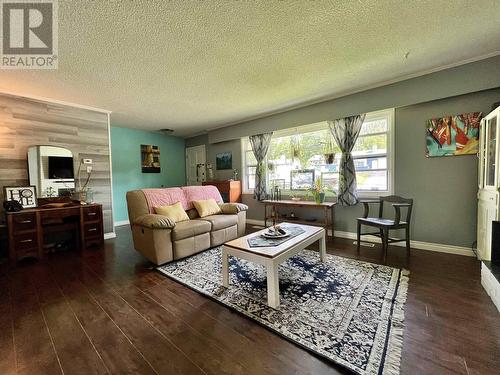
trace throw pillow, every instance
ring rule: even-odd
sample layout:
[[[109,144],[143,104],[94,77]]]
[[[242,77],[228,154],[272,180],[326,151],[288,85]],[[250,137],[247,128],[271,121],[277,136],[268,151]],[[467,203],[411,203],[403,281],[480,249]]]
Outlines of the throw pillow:
[[[189,218],[182,206],[181,202],[177,202],[176,204],[170,205],[165,206],[155,207],[155,211],[157,214],[165,216],[176,222],[186,221],[190,219]]]
[[[202,200],[197,200],[191,201],[198,212],[198,213],[201,218],[211,215],[218,214],[221,212],[221,209],[214,199],[210,198],[212,199]]]

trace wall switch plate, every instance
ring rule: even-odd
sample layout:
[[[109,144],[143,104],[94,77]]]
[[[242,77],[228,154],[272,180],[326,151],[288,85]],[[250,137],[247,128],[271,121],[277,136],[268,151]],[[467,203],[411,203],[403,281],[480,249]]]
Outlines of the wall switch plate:
[[[92,159],[85,158],[82,160],[83,164],[92,164]]]

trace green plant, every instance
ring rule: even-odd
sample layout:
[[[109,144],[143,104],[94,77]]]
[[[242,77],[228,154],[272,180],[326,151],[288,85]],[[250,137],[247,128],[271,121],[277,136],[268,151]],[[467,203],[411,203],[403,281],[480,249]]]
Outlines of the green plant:
[[[323,180],[322,178],[317,178],[313,185],[313,186],[308,189],[307,190],[307,195],[311,194],[316,202],[317,203],[322,203],[326,194],[326,192],[330,192],[334,195],[337,195],[336,194],[332,188],[328,186],[324,185]]]
[[[300,137],[298,136],[293,136],[290,141],[290,145],[291,159],[300,159],[302,154],[302,151],[300,143]]]
[[[331,135],[327,135],[326,141],[322,142],[323,146],[323,154],[334,154],[335,152],[335,143],[332,136]]]

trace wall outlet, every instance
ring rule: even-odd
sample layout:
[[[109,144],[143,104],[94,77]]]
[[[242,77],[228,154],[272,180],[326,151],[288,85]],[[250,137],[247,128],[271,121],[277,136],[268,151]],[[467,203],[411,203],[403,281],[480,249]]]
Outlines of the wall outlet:
[[[87,173],[91,173],[92,169],[92,166],[87,166],[86,169]]]
[[[92,159],[84,158],[82,161],[83,164],[92,164],[93,160],[92,162]]]

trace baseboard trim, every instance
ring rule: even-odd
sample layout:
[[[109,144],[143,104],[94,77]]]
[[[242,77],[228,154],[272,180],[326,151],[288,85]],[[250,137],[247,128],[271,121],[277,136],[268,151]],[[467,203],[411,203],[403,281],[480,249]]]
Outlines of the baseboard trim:
[[[453,254],[458,255],[475,257],[474,252],[469,248],[459,246],[426,242],[421,241],[411,240],[410,242],[412,248],[437,252]],[[337,237],[349,239],[356,240],[357,234],[353,232],[339,231],[335,231],[335,237]],[[380,238],[373,236],[363,236],[363,240],[370,242],[380,243],[381,242]],[[264,221],[260,220],[251,219],[247,219],[247,223],[251,225],[264,226]],[[405,246],[404,242],[391,244],[394,246],[398,246],[403,247]],[[328,232],[331,234],[331,231]]]
[[[109,239],[116,238],[116,233],[114,232],[109,232],[104,234],[104,238],[105,240]]]
[[[128,225],[130,224],[129,220],[124,220],[122,221],[118,221],[114,222],[114,227]]]

